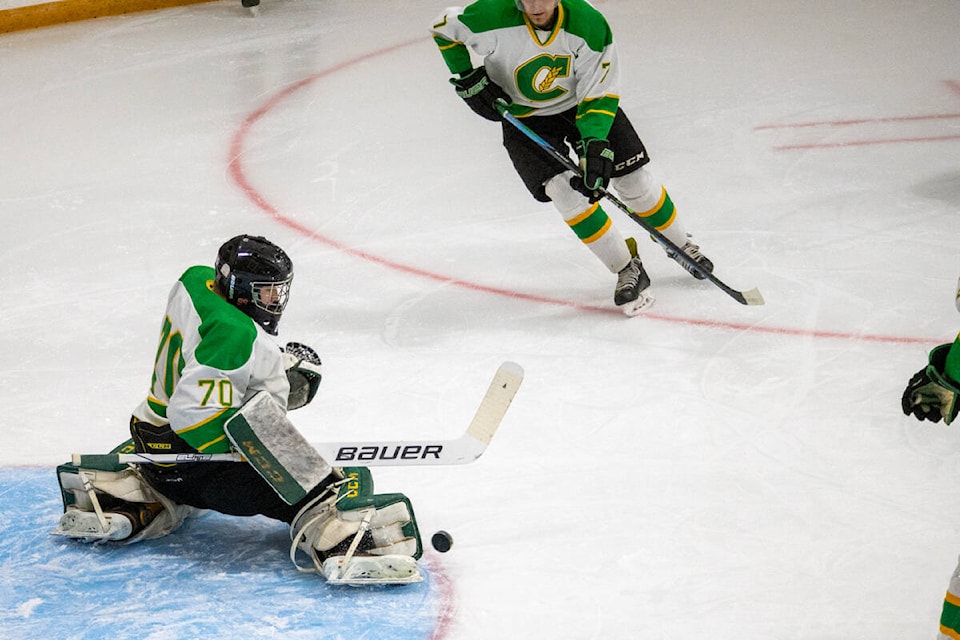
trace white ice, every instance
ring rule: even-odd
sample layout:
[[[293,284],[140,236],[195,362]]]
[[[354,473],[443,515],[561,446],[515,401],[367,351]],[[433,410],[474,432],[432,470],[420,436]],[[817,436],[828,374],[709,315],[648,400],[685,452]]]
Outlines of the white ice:
[[[456,545],[442,560],[454,588],[450,638],[919,640],[935,636],[943,594],[960,549],[960,429],[917,422],[900,414],[900,392],[934,345],[952,340],[960,323],[954,306],[960,207],[960,3],[950,0],[668,2],[664,0],[598,0],[620,43],[625,106],[688,227],[729,285],[762,290],[766,306],[742,307],[711,285],[694,281],[649,241],[640,246],[659,301],[647,316],[629,320],[611,309],[613,278],[576,240],[553,209],[528,197],[500,147],[498,128],[472,115],[456,97],[428,31],[444,0],[265,0],[256,20],[231,0],[0,36],[0,208],[3,218],[0,351],[1,465],[54,466],[73,452],[104,452],[126,437],[129,412],[145,394],[166,292],[186,266],[210,263],[218,243],[239,232],[258,232],[286,247],[297,265],[293,296],[281,326],[281,339],[307,341],[322,353],[326,375],[317,401],[295,417],[309,440],[452,437],[463,430],[498,363],[515,359],[527,378],[488,453],[469,467],[377,470],[378,488],[410,495],[424,531],[450,530]],[[625,233],[641,229],[613,213]]]

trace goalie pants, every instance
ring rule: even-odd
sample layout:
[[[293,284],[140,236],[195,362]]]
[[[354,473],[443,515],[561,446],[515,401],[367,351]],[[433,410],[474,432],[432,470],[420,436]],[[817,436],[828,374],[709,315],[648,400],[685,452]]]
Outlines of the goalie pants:
[[[293,505],[288,504],[266,483],[252,466],[246,463],[230,462],[201,462],[170,465],[140,465],[140,474],[150,487],[177,504],[216,511],[227,515],[242,516],[262,515],[290,524],[303,506],[326,491],[326,487],[336,479],[332,475],[311,490],[304,499]],[[136,419],[131,420],[131,430],[136,433]]]
[[[509,122],[502,121],[503,143],[515,169],[534,198],[542,203],[551,201],[545,190],[544,184],[567,169]],[[618,108],[608,139],[615,156],[613,177],[620,177],[628,174],[647,164],[650,160],[643,144],[625,113]],[[522,119],[523,123],[562,153],[580,140],[580,133],[576,126],[576,108],[551,116],[533,116]]]
[[[228,515],[241,516],[263,515],[290,524],[301,508],[317,496],[325,492],[331,478],[311,490],[303,500],[288,506],[249,464],[230,462],[209,462],[205,463],[183,463],[168,467],[153,465],[141,465],[141,475],[152,488],[177,504],[212,510]]]

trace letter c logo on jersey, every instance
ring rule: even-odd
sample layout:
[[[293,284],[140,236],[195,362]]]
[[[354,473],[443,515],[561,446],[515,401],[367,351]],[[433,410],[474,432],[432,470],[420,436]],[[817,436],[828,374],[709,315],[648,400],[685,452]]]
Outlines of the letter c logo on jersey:
[[[527,98],[533,101],[548,101],[563,96],[569,90],[554,84],[558,78],[565,78],[569,76],[571,61],[569,56],[554,56],[543,54],[532,59],[517,68],[515,72],[515,81],[520,92]]]

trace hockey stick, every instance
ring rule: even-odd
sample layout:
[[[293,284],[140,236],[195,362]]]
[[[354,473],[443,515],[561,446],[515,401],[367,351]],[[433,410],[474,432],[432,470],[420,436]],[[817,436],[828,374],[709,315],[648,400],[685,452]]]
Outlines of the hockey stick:
[[[746,305],[764,305],[764,300],[757,287],[746,291],[739,291],[732,288],[697,263],[645,219],[615,196],[602,187],[598,192],[610,201],[635,222],[645,229],[658,243],[675,254],[677,259],[711,282],[740,303]],[[579,166],[568,156],[559,151],[534,131],[521,122],[518,118],[508,111],[506,102],[498,100],[495,106],[503,118],[578,177],[583,178],[583,173]]]
[[[406,466],[467,464],[476,460],[482,455],[493,438],[523,379],[523,369],[518,363],[504,362],[497,371],[466,432],[457,438],[448,440],[393,441],[310,443],[326,461],[335,466]],[[102,465],[160,463],[224,462],[241,462],[247,459],[239,453],[208,454],[196,453],[172,454],[113,453],[109,454],[73,454],[72,462],[78,466],[98,468]]]

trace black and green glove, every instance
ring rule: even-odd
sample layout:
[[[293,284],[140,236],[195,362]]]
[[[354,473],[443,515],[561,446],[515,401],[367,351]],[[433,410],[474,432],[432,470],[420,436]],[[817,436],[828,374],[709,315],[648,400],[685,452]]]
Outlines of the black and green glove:
[[[575,178],[571,180],[571,186],[587,196],[591,203],[598,201],[602,196],[601,191],[605,191],[611,178],[614,164],[614,153],[610,146],[608,141],[594,138],[586,138],[577,142],[576,149],[580,159],[580,167],[583,173],[582,178]]]
[[[490,121],[500,121],[502,117],[494,105],[500,99],[510,104],[511,100],[499,85],[491,81],[484,67],[481,66],[465,73],[459,78],[451,78],[450,83],[454,85],[457,93],[475,113]]]
[[[948,426],[955,419],[960,408],[957,402],[957,396],[960,391],[956,383],[949,379],[944,372],[947,354],[953,344],[943,344],[932,350],[929,357],[929,364],[910,379],[901,399],[902,410],[905,415],[913,415],[920,421],[927,420],[937,423],[942,419]]]

